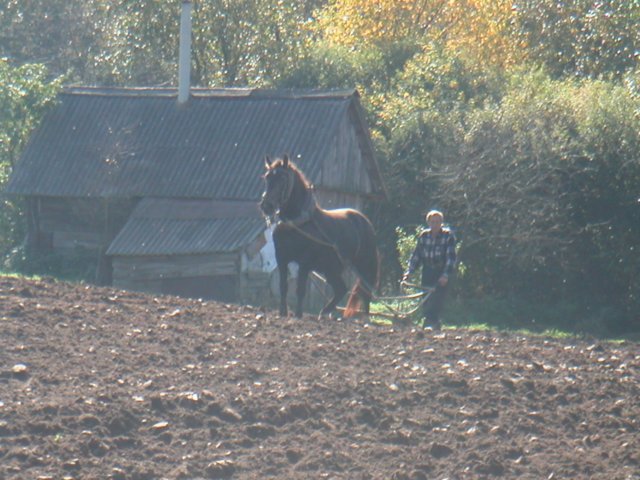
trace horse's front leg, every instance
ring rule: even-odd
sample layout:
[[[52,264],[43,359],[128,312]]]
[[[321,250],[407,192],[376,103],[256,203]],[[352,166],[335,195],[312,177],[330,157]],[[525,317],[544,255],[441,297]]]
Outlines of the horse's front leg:
[[[310,271],[307,267],[300,266],[298,273],[297,286],[296,292],[297,294],[296,317],[301,318],[303,311],[303,304],[306,293],[308,276]]]
[[[288,292],[288,263],[284,262],[285,263],[278,263],[279,276],[280,304],[279,312],[281,317],[285,317],[288,316],[287,296]]]

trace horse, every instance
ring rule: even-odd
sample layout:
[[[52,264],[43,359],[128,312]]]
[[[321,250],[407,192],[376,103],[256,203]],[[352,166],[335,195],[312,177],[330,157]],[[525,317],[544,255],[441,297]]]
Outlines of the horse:
[[[333,290],[333,296],[321,310],[320,317],[334,314],[337,306],[348,290],[342,275],[348,267],[355,272],[357,279],[351,291],[343,317],[350,318],[362,313],[368,315],[373,292],[378,287],[379,273],[379,258],[374,229],[368,218],[358,210],[347,208],[324,210],[317,204],[311,183],[288,156],[271,161],[269,157],[265,157],[265,189],[259,205],[269,224],[276,216],[279,220],[273,232],[273,238],[277,265],[279,272],[280,300],[279,312],[281,317],[287,317],[288,264],[295,261],[298,265],[296,317],[302,317],[303,302],[306,292],[308,275],[313,272],[323,275]]]

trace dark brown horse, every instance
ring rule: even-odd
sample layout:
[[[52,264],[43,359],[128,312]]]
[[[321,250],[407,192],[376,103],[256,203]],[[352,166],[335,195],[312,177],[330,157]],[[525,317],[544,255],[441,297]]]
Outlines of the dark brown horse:
[[[346,268],[352,269],[357,277],[344,313],[345,317],[353,316],[359,311],[368,314],[373,291],[377,286],[379,270],[378,254],[373,226],[360,211],[348,208],[331,210],[324,210],[317,205],[313,192],[313,188],[302,173],[286,156],[271,162],[267,156],[265,177],[266,188],[259,206],[269,219],[277,216],[279,220],[273,234],[276,258],[280,279],[280,316],[289,314],[286,301],[288,283],[287,279],[289,263],[294,262],[298,264],[296,316],[301,317],[308,276],[311,270],[323,275],[332,288],[334,296],[323,308],[319,315],[331,314],[348,290],[342,275]]]

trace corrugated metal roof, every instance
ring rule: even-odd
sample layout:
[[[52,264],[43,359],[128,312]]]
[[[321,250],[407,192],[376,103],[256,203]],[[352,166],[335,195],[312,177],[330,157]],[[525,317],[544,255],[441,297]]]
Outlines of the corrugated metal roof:
[[[278,155],[287,152],[297,157],[296,161],[312,182],[321,184],[321,165],[342,118],[353,102],[359,103],[357,91],[325,92],[283,92],[242,89],[194,90],[186,106],[177,106],[175,89],[108,89],[74,88],[61,93],[59,106],[47,116],[32,138],[10,179],[5,192],[13,194],[84,197],[178,197],[257,200],[262,191],[263,158],[265,154]],[[373,184],[383,189],[381,180],[373,178]],[[368,157],[373,158],[372,152],[366,152]]]
[[[177,255],[234,252],[247,245],[266,229],[264,221],[259,215],[219,218],[209,212],[215,211],[207,200],[200,201],[172,199],[143,199],[136,207],[130,218],[108,248],[107,255]],[[161,210],[165,211],[163,215],[157,214]]]

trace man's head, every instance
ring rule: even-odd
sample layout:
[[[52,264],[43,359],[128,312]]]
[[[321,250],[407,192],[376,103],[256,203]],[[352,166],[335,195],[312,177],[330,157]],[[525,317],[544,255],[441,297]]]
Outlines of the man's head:
[[[432,210],[427,213],[426,218],[427,223],[433,232],[439,232],[442,228],[444,218],[442,212],[436,210]]]

